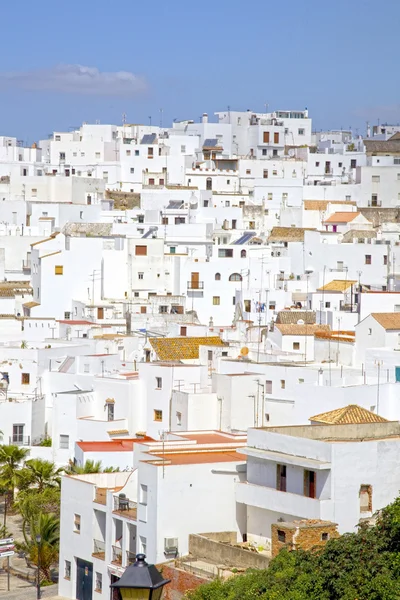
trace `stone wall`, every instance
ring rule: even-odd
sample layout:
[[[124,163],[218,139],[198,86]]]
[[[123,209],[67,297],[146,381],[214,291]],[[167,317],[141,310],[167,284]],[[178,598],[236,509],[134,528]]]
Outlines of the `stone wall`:
[[[272,557],[275,557],[284,546],[290,550],[296,550],[301,549],[306,550],[325,545],[328,540],[339,537],[337,529],[337,524],[330,522],[299,521],[298,524],[294,523],[279,523],[271,525]],[[280,540],[283,533],[285,537],[285,541]]]
[[[180,600],[188,590],[192,590],[205,583],[209,583],[209,579],[203,578],[199,576],[177,568],[172,564],[161,564],[156,567],[161,570],[163,577],[172,581],[164,587],[163,594],[163,600]]]
[[[219,565],[224,565],[228,567],[264,569],[268,567],[270,561],[269,557],[247,549],[232,545],[236,540],[236,534],[228,532],[224,532],[223,534],[219,533],[220,541],[216,541],[204,535],[193,534],[189,535],[189,553],[197,558]],[[225,536],[225,540],[220,538]]]

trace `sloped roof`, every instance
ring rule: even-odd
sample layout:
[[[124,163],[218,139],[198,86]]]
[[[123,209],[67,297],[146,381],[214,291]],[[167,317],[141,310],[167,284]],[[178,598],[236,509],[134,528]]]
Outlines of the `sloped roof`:
[[[400,330],[400,312],[394,312],[390,313],[371,313],[371,316],[386,330]]]
[[[335,212],[328,218],[323,222],[326,223],[342,223],[344,224],[350,222],[360,215],[360,213],[358,212]]]
[[[339,425],[344,424],[358,424],[375,423],[388,422],[388,420],[364,408],[357,405],[348,405],[348,406],[337,409],[314,416],[309,419],[311,421],[326,424],[335,424]]]
[[[370,230],[362,230],[352,229],[343,234],[342,243],[348,243],[348,242],[352,243],[354,239],[370,239],[378,237],[376,231]]]
[[[97,237],[110,236],[112,233],[113,223],[76,223],[70,222],[65,225],[63,229],[63,233],[68,236],[75,237],[79,237],[84,236]]]
[[[384,152],[389,154],[394,153],[400,153],[400,139],[396,138],[396,139],[391,138],[386,141],[378,140],[380,141],[368,139],[363,140],[364,144],[366,148],[367,154],[374,152]]]
[[[25,294],[29,294],[33,291],[29,281],[13,281],[9,282],[0,282],[0,297],[14,297],[17,293]]]
[[[275,326],[281,333],[283,335],[312,336],[316,333],[320,331],[330,331],[330,327],[328,325],[316,324],[286,324],[276,323]]]
[[[278,312],[276,323],[279,324],[297,324],[299,320],[303,320],[305,323],[312,324],[316,324],[316,314],[314,311],[294,310],[284,310]]]
[[[168,338],[151,338],[150,342],[160,361],[169,361],[190,360],[199,358],[199,346],[225,346],[224,342],[217,336],[213,337],[190,337]]]
[[[304,235],[305,231],[314,231],[316,230],[311,228],[289,227],[273,227],[269,236],[268,241],[286,241],[299,242],[304,241]]]
[[[203,144],[203,148],[215,148],[220,147],[219,142],[217,138],[209,138],[205,139]]]
[[[142,138],[140,144],[148,145],[153,144],[156,142],[157,137],[156,133],[152,133],[150,134],[144,134]]]
[[[350,288],[353,285],[357,283],[357,281],[355,280],[332,280],[332,281],[325,285],[319,288],[318,289],[317,291],[342,292],[343,292]]]

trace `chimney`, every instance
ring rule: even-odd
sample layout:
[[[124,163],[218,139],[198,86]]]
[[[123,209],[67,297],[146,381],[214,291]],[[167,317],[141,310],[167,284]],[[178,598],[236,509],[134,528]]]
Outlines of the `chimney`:
[[[203,113],[202,118],[202,123],[208,123],[208,115],[207,113]]]

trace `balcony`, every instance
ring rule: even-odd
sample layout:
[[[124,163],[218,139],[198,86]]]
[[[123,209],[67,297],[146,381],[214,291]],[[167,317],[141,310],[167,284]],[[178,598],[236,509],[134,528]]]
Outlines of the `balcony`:
[[[23,263],[22,268],[23,272],[27,274],[31,273],[31,261],[29,260],[30,261],[23,260]]]
[[[106,505],[107,495],[107,488],[98,488],[96,487],[95,491],[95,495],[94,502],[98,503],[99,504]]]
[[[204,282],[202,281],[188,281],[187,284],[187,290],[192,290],[194,291],[199,290],[203,290],[204,288]]]
[[[15,436],[9,436],[9,443],[10,445],[23,446],[30,446],[30,436],[13,435]]]
[[[128,566],[134,563],[136,559],[136,552],[126,551],[127,558],[126,561],[127,566]]]
[[[116,565],[121,566],[122,564],[122,550],[120,547],[112,546],[112,560],[111,562]]]
[[[113,512],[128,519],[137,521],[137,503],[130,500],[123,494],[119,494],[118,496],[114,496],[113,500],[114,502],[113,508]]]
[[[103,541],[93,539],[93,551],[92,556],[101,560],[105,560],[105,542]]]
[[[279,491],[273,488],[247,483],[239,483],[236,487],[236,501],[251,506],[257,507],[266,510],[291,515],[305,519],[321,519],[320,500],[293,493]]]
[[[382,201],[375,200],[371,200],[369,201],[368,202],[368,207],[381,207],[382,205]]]
[[[343,312],[353,313],[357,313],[358,311],[358,307],[356,302],[352,303],[346,303],[342,301],[341,300],[339,310]]]

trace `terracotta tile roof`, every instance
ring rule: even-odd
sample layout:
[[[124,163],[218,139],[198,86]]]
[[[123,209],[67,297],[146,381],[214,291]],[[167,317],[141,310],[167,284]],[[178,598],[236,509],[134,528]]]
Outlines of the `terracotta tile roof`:
[[[84,452],[125,452],[132,451],[135,443],[141,443],[151,441],[153,441],[153,438],[145,436],[145,437],[129,439],[105,441],[98,441],[77,442],[77,446]]]
[[[325,285],[319,288],[318,289],[317,291],[342,292],[343,292],[349,289],[353,285],[357,283],[357,281],[353,280],[332,280],[332,281]]]
[[[315,231],[315,229],[310,228],[288,227],[273,227],[269,236],[268,241],[294,241],[292,242],[300,241],[304,241],[304,235],[305,231]]]
[[[299,335],[297,336],[313,335],[319,331],[330,331],[330,327],[328,325],[316,324],[282,324],[276,323],[275,326],[281,333],[283,335]]]
[[[206,346],[226,346],[219,337],[215,336],[216,337],[190,337],[168,338],[151,338],[150,342],[160,361],[169,361],[190,360],[199,358],[199,347],[203,345]]]
[[[392,138],[386,141],[382,140],[376,141],[377,140],[365,139],[363,140],[366,150],[367,154],[374,152],[384,152],[389,154],[394,153],[400,153],[400,139],[393,140]]]
[[[388,420],[364,408],[357,405],[348,405],[348,406],[327,412],[312,417],[308,420],[315,422],[327,424],[358,424],[373,423],[388,422]]]
[[[30,301],[32,302],[27,302],[23,304],[23,307],[29,309],[33,308],[40,305],[41,304],[35,301]]]
[[[314,311],[294,310],[284,310],[278,312],[276,323],[279,324],[297,324],[300,319],[309,324],[316,324],[316,314]]]
[[[356,201],[338,201],[316,200],[304,200],[303,207],[304,205],[304,210],[311,210],[326,211],[329,204],[336,205],[349,205],[356,206]]]
[[[386,330],[400,330],[400,312],[396,313],[371,313],[371,316]]]
[[[378,237],[376,231],[370,230],[357,230],[353,229],[351,230],[346,232],[343,236],[342,243],[353,242],[353,239],[370,239]]]
[[[94,325],[94,323],[90,321],[84,320],[60,320],[57,322],[64,324],[76,326],[77,325]]]
[[[356,217],[360,215],[360,213],[358,212],[335,212],[328,218],[323,222],[326,223],[344,223],[342,224],[348,223],[355,219]]]
[[[24,294],[32,294],[32,289],[29,281],[12,281],[10,282],[0,282],[0,297],[14,297],[17,293]]]

